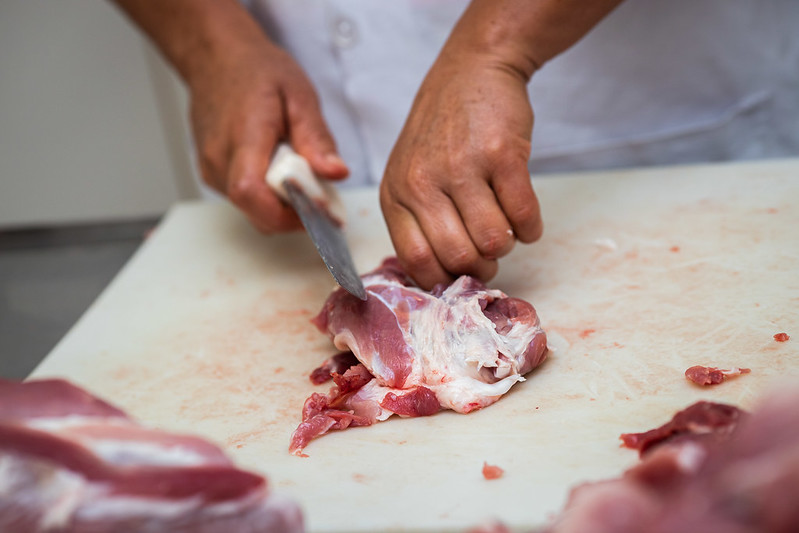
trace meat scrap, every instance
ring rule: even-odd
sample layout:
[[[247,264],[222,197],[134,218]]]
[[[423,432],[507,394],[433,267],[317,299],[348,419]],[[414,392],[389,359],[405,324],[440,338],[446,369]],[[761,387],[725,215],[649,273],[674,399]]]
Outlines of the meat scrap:
[[[773,337],[777,342],[785,342],[789,340],[791,338],[788,334],[784,332],[779,332],[781,333],[774,334]]]
[[[347,369],[359,363],[351,351],[346,351],[337,354],[326,360],[321,366],[317,368],[310,374],[309,378],[311,382],[317,385],[324,383],[331,380],[335,374],[343,374]]]
[[[685,377],[690,381],[701,386],[721,384],[725,379],[752,372],[749,368],[742,368],[734,367],[728,370],[697,365],[689,368],[685,371]]]
[[[745,413],[735,406],[724,404],[704,401],[700,401],[679,412],[667,423],[657,428],[641,433],[630,433],[620,435],[624,447],[639,451],[641,457],[653,447],[668,442],[686,440],[711,439],[725,439],[737,426],[741,418]]]
[[[137,424],[122,411],[64,380],[52,379],[19,383],[0,379],[0,532],[56,532],[131,533],[145,531],[195,532],[206,533],[245,531],[256,533],[291,533],[303,531],[303,522],[298,505],[271,493],[263,476],[236,468],[218,447],[200,438],[149,429]]]
[[[462,276],[449,285],[439,285],[429,293],[417,287],[401,268],[396,258],[388,258],[374,271],[362,277],[368,296],[364,302],[341,289],[332,293],[313,322],[324,333],[329,335],[338,349],[351,351],[355,359],[348,359],[343,355],[335,356],[312,374],[312,381],[317,382],[327,373],[333,377],[335,384],[326,396],[317,393],[306,401],[314,404],[314,409],[303,409],[303,421],[291,437],[290,452],[299,455],[310,440],[332,429],[340,429],[382,421],[394,414],[407,417],[431,415],[443,408],[466,414],[494,403],[527,373],[543,362],[547,354],[546,337],[534,308],[527,302],[488,288],[476,278]],[[356,383],[347,375],[352,372],[358,377]],[[340,363],[352,364],[346,371]]]
[[[564,510],[546,531],[550,533],[635,533],[643,531],[651,533],[787,533],[797,531],[799,511],[795,489],[799,482],[799,391],[781,391],[766,399],[759,409],[748,415],[734,407],[702,402],[680,412],[666,425],[641,435],[679,435],[683,437],[654,440],[638,439],[637,443],[650,442],[640,462],[618,478],[594,483],[586,483],[573,489]]]
[[[490,465],[486,462],[484,462],[482,470],[483,477],[487,480],[491,480],[500,478],[504,475],[504,471],[501,467],[494,465]]]

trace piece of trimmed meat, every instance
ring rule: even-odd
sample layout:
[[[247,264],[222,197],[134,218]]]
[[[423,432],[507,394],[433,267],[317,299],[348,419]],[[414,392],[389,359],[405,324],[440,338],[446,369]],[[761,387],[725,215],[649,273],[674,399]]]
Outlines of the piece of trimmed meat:
[[[302,423],[292,437],[290,451],[297,455],[311,439],[331,429],[342,429],[354,425],[367,425],[396,414],[403,416],[423,416],[432,414],[443,408],[465,413],[493,404],[527,373],[543,362],[547,354],[546,337],[534,308],[527,302],[488,288],[474,277],[462,276],[449,285],[441,285],[428,292],[418,288],[402,270],[396,258],[388,258],[376,270],[362,277],[368,296],[364,302],[339,288],[328,299],[314,322],[321,331],[329,334],[338,349],[351,351],[359,363],[342,373],[340,369],[330,372],[337,384],[325,398],[326,405],[320,409],[323,395],[315,394],[306,404]],[[323,368],[314,372],[316,383],[335,363],[329,360]],[[346,375],[351,372],[358,376],[357,388]]]
[[[270,493],[262,476],[236,468],[218,447],[200,438],[149,429],[137,424],[122,411],[64,380],[52,379],[18,383],[0,379],[0,531],[20,533],[39,532],[85,532],[98,533],[171,532],[226,533],[232,531],[255,533],[292,533],[304,530],[298,505]]]
[[[775,393],[749,416],[732,406],[703,402],[678,413],[673,420],[661,427],[638,435],[634,447],[644,450],[641,462],[616,479],[582,485],[573,490],[565,509],[547,531],[551,533],[637,533],[643,531],[651,533],[794,533],[799,525],[799,499],[796,494],[799,481],[799,390]],[[646,441],[650,446],[639,447]]]
[[[487,480],[499,479],[504,475],[504,471],[501,467],[494,465],[490,465],[486,462],[483,463],[482,473],[483,477]]]
[[[709,367],[698,365],[688,368],[685,372],[686,379],[700,386],[721,384],[724,380],[744,374],[750,373],[751,369],[734,367],[730,369],[722,369],[715,367]]]
[[[741,418],[745,413],[735,406],[705,401],[700,401],[679,412],[667,423],[657,428],[641,433],[630,433],[622,434],[620,438],[625,447],[638,450],[641,457],[652,448],[665,443],[686,440],[694,442],[706,439],[726,439],[737,426]]]

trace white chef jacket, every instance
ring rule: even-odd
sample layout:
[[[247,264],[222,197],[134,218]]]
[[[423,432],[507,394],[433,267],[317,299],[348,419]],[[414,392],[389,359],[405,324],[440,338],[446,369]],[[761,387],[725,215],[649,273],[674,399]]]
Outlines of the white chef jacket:
[[[573,47],[543,66],[533,77],[528,89],[535,114],[530,172],[536,173],[799,155],[799,0],[627,0]],[[468,0],[242,0],[270,37],[290,52],[305,70],[318,91],[324,116],[351,171],[350,185],[379,183],[388,157],[422,81]]]

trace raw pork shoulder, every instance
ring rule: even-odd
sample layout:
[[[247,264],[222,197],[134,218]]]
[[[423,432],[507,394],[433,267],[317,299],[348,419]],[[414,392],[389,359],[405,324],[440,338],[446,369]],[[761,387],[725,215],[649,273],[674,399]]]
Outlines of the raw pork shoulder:
[[[39,532],[90,532],[94,533],[173,532],[210,533],[236,531],[252,533],[292,533],[304,530],[299,508],[292,502],[270,494],[264,477],[235,468],[219,448],[200,438],[147,429],[135,423],[125,413],[63,380],[46,380],[17,383],[0,379],[0,531],[20,533]]]
[[[447,286],[436,286],[431,293],[421,290],[406,275],[395,258],[389,258],[376,270],[362,277],[368,296],[365,303],[339,288],[330,296],[314,322],[320,330],[330,335],[337,348],[351,351],[356,359],[348,359],[346,352],[331,359],[313,373],[313,382],[321,382],[320,374],[329,371],[336,384],[329,395],[315,394],[305,403],[302,423],[292,437],[290,452],[299,454],[309,440],[330,430],[374,423],[395,414],[403,416],[421,416],[433,414],[441,408],[467,413],[494,403],[528,372],[540,364],[546,357],[546,337],[534,308],[527,302],[488,288],[475,278],[463,276]]]

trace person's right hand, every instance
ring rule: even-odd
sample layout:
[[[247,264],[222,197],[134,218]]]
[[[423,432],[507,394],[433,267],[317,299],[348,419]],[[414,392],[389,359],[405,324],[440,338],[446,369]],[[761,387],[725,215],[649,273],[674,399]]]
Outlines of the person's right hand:
[[[223,54],[197,69],[189,80],[191,103],[191,120],[203,178],[212,187],[226,196],[247,215],[252,224],[261,232],[270,233],[299,229],[301,225],[295,212],[280,200],[263,179],[277,142],[287,140],[296,151],[307,159],[315,172],[322,178],[343,179],[349,171],[337,153],[334,141],[323,119],[315,91],[303,71],[288,54],[264,38],[252,36],[243,39],[239,37]]]

